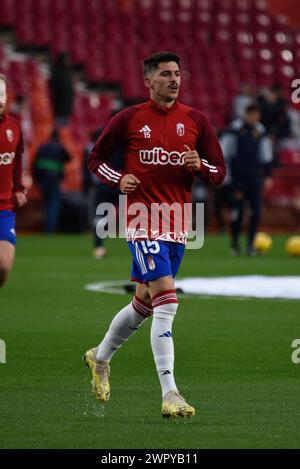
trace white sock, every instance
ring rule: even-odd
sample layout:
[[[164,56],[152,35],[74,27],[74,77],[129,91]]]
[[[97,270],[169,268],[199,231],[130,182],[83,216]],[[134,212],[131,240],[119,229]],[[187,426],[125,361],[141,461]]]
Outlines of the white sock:
[[[171,390],[177,390],[174,377],[174,347],[172,335],[172,325],[178,306],[176,294],[176,290],[169,290],[156,295],[152,298],[153,314],[153,318],[151,330],[151,344],[155,363],[162,390],[162,398]]]
[[[104,338],[98,347],[96,357],[100,361],[110,361],[115,352],[119,349],[124,342],[128,340],[130,336],[134,333],[147,318],[152,315],[153,311],[150,305],[146,303],[136,296],[134,296],[132,302],[119,311],[113,319],[107,332]]]

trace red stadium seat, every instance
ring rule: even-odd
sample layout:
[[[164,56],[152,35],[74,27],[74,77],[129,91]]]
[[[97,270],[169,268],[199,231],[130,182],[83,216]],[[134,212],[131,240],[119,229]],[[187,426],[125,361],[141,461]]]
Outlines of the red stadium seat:
[[[160,49],[173,50],[182,56],[183,77],[186,85],[181,94],[187,103],[200,104],[220,124],[227,115],[222,108],[238,90],[240,80],[266,86],[278,79],[286,89],[293,78],[300,75],[300,31],[290,29],[283,17],[270,16],[266,0],[143,0],[127,2],[104,0],[0,0],[0,26],[14,26],[18,44],[29,48],[33,46],[49,47],[53,57],[65,50],[69,52],[72,63],[82,65],[88,82],[97,83],[120,83],[125,98],[137,99],[147,95],[142,79],[141,62],[146,56]],[[78,127],[83,126],[88,129],[96,123],[100,108],[91,106],[80,98],[80,107],[75,106],[73,122],[77,133],[83,135]],[[14,75],[13,85],[19,93],[25,93],[26,79],[23,83],[19,76],[30,76],[29,69],[34,73],[34,60],[28,68],[14,59],[9,67],[9,74]],[[85,125],[79,109],[83,109],[88,121]],[[4,60],[4,50],[0,48],[0,61]],[[226,92],[221,91],[225,86]]]
[[[16,20],[16,16],[15,1],[13,0],[1,0],[0,5],[0,26],[5,27],[10,27],[14,25],[15,25]]]

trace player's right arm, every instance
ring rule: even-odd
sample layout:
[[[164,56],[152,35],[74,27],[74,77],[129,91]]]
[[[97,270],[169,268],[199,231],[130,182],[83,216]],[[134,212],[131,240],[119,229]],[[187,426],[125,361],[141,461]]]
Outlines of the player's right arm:
[[[93,147],[88,157],[88,166],[91,172],[95,174],[100,181],[111,187],[119,187],[122,192],[129,193],[136,189],[139,180],[132,174],[127,174],[120,170],[117,171],[110,166],[108,162],[113,153],[118,150],[121,146],[125,146],[125,136],[127,124],[132,111],[131,108],[117,114],[111,119]]]
[[[88,166],[90,171],[95,174],[100,181],[111,187],[117,187],[124,172],[115,170],[107,163],[111,156],[116,151],[122,146],[124,139],[124,125],[121,112],[111,119],[103,131],[93,147],[88,157]]]

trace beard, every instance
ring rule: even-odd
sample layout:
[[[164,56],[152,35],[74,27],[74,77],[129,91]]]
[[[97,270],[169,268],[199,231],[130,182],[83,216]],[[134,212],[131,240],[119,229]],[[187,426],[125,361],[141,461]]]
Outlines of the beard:
[[[177,95],[176,97],[174,96],[175,97],[169,96],[166,97],[166,102],[171,102],[177,99]]]

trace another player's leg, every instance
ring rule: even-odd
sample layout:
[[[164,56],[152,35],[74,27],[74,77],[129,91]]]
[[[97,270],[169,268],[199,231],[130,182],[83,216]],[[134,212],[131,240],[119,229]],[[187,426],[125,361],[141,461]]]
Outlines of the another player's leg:
[[[179,394],[175,381],[174,374],[174,346],[172,334],[172,324],[177,310],[178,304],[173,277],[165,276],[149,282],[149,287],[152,296],[153,318],[151,330],[151,344],[157,371],[161,386],[162,392],[162,416],[174,418],[188,416],[190,417],[195,415],[195,409],[187,403],[183,397]]]
[[[98,260],[102,260],[104,256],[105,256],[107,252],[105,247],[104,246],[103,240],[102,240],[96,236],[94,238],[94,249],[93,254],[94,258]]]
[[[2,287],[6,281],[8,277],[10,271],[11,271],[14,259],[15,253],[15,246],[11,243],[7,241],[0,240],[0,287]]]
[[[139,328],[142,324],[152,313],[151,299],[145,285],[138,285],[133,300],[128,305],[121,309],[113,319],[107,332],[104,338],[98,347],[93,348],[87,351],[83,358],[86,364],[92,371],[92,381],[93,391],[97,399],[104,401],[109,400],[110,394],[109,376],[110,372],[109,362],[115,353]]]
[[[92,213],[95,214],[93,220],[93,227],[94,237],[93,241],[94,247],[93,255],[96,260],[102,260],[106,253],[106,249],[104,245],[104,239],[100,236],[98,236],[98,230],[100,226],[105,229],[107,225],[107,217],[97,215],[97,207],[101,204],[107,202],[112,202],[108,199],[108,195],[104,193],[103,184],[99,184],[93,189],[92,204]]]
[[[247,251],[247,255],[253,256],[257,254],[253,245],[255,236],[257,232],[258,228],[260,214],[261,208],[261,192],[260,181],[254,181],[249,190],[248,196],[250,208],[250,215],[248,236]]]
[[[15,216],[14,212],[10,211],[0,211],[0,288],[4,285],[12,268],[14,260],[15,254],[16,235],[15,232]]]
[[[243,214],[244,198],[243,193],[240,191],[233,191],[232,202],[230,214],[231,222],[231,249],[232,255],[236,256],[240,254],[241,250],[240,249],[240,245],[239,241],[241,232]]]

